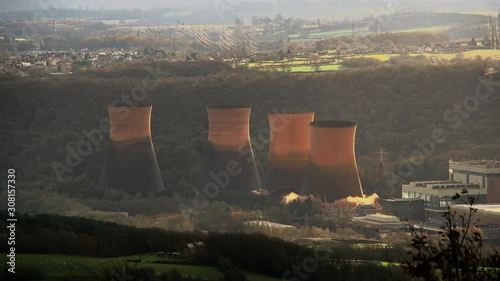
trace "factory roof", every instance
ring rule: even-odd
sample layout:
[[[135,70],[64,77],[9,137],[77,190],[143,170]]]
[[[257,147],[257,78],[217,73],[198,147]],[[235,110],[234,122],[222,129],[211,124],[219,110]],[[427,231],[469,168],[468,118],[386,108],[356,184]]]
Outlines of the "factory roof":
[[[479,211],[481,211],[498,214],[500,217],[500,204],[475,204],[477,205],[472,206]],[[464,204],[456,204],[455,207],[458,207],[462,209],[465,208],[469,209],[469,206]]]
[[[415,181],[411,182],[405,186],[418,187],[431,189],[448,188],[455,188],[459,189],[468,188],[479,188],[479,185],[475,184],[465,183],[457,181],[453,181],[442,180],[438,181]]]
[[[295,228],[295,226],[291,225],[282,224],[268,221],[245,221],[244,224],[247,225],[263,226],[275,228]]]
[[[450,160],[449,163],[452,164],[456,164],[468,166],[472,166],[484,168],[496,168],[500,167],[500,161],[498,160],[472,160],[456,161]]]
[[[424,201],[424,199],[420,198],[391,198],[389,199],[382,199],[382,201],[391,202],[401,202],[418,201]]]

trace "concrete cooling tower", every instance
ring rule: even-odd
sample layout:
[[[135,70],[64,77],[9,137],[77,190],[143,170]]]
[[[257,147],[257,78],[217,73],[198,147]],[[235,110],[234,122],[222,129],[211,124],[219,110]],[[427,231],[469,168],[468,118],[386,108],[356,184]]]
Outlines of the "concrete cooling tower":
[[[350,196],[361,196],[363,194],[358,172],[355,156],[355,141],[356,123],[344,121],[318,121],[310,123],[311,143],[311,148],[309,157],[309,161],[306,171],[302,188],[302,194],[306,195],[312,194],[321,199],[325,198],[330,202]]]
[[[255,161],[249,134],[249,123],[251,107],[208,106],[207,108],[208,118],[208,140],[205,152],[205,160],[204,167],[202,171],[199,184],[201,190],[210,189],[209,193],[217,187],[220,191],[235,191],[248,192],[254,189],[261,189],[261,183]]]
[[[164,186],[151,139],[151,134],[150,125],[152,105],[146,105],[144,106],[131,107],[125,106],[109,106],[108,110],[110,118],[110,139],[103,168],[100,179],[99,187],[103,188],[116,189],[131,192],[138,192],[159,191],[164,190]]]
[[[310,134],[309,123],[313,122],[314,113],[309,113],[272,114],[268,114],[270,127],[270,143],[268,159],[268,174],[267,189],[271,191],[282,188],[292,188],[299,193],[304,177],[305,169],[308,162],[310,147]]]

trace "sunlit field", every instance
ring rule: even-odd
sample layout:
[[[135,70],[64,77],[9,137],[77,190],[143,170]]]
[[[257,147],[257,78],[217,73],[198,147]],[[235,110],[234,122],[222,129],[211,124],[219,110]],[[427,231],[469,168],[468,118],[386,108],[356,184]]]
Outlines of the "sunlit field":
[[[434,26],[417,28],[407,29],[392,31],[395,32],[435,32],[445,31],[447,30],[451,27],[447,25],[442,25],[440,26]]]
[[[271,61],[264,61],[239,64],[248,66],[250,68],[254,68],[269,71],[306,72],[337,71],[351,69],[348,67],[341,65],[341,61],[337,60],[337,56],[331,54],[335,53],[335,50],[329,50],[327,55],[320,56],[320,60],[314,62],[306,58],[295,58],[291,60]],[[408,55],[414,57],[423,55],[429,58],[434,58],[447,60],[451,60],[462,56],[465,59],[474,59],[478,57],[496,59],[500,59],[500,50],[483,49],[485,50],[475,50],[458,53],[428,53],[418,54],[416,53]],[[342,60],[357,58],[373,58],[385,62],[392,58],[401,56],[399,54],[368,54],[364,55],[359,55],[343,56]]]
[[[348,67],[336,64],[332,64],[330,65],[322,65],[317,68],[314,66],[300,66],[292,67],[290,72],[310,72],[319,71],[317,72],[324,71],[336,71],[348,69]]]
[[[490,10],[479,10],[475,11],[466,12],[463,14],[478,15],[495,16],[499,15],[498,14],[497,12]]]
[[[363,27],[361,28],[356,28],[354,32],[350,29],[346,29],[329,31],[311,32],[304,36],[304,34],[295,33],[288,36],[291,40],[318,40],[338,37],[342,36],[346,36],[357,35],[357,36],[371,34],[375,32],[369,31],[368,27]],[[418,32],[440,32],[448,30],[452,26],[446,25],[439,25],[435,26],[421,27],[409,29],[393,30],[389,32],[395,33]]]
[[[487,57],[495,59],[500,59],[500,50],[485,49],[483,50],[474,50],[458,53],[443,53],[433,54],[429,53],[417,54],[410,54],[410,56],[418,56],[423,55],[427,57],[433,57],[445,59],[449,60],[457,57],[458,54],[462,54],[464,58],[469,59],[473,59],[480,55],[483,58],[487,58]],[[374,58],[378,59],[382,61],[386,61],[393,57],[401,56],[398,54],[369,54],[367,55],[362,55],[358,56],[346,57],[344,58],[352,58],[359,57]]]

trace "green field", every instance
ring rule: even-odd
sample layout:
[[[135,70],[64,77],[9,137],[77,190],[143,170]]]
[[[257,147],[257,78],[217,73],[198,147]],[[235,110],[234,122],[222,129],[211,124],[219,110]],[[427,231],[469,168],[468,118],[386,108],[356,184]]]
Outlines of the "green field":
[[[276,61],[262,61],[258,63],[243,63],[240,65],[246,65],[250,68],[256,68],[261,70],[270,71],[276,70],[277,71],[302,72],[315,72],[316,70],[313,64],[306,58],[296,58],[290,61],[286,60]],[[500,50],[482,49],[480,50],[475,50],[458,53],[441,53],[435,54],[431,53],[415,54],[411,54],[408,56],[421,56],[432,57],[440,59],[449,60],[456,58],[459,55],[466,59],[473,59],[479,56],[486,58],[500,59]],[[347,67],[343,66],[337,61],[331,62],[331,60],[336,58],[335,51],[336,50],[329,50],[327,55],[321,56],[321,60],[330,61],[330,62],[326,62],[320,63],[319,72],[324,71],[337,71],[350,69]],[[401,54],[367,54],[365,55],[360,55],[344,56],[343,59],[362,58],[374,58],[384,62],[388,61],[392,57],[399,57]]]
[[[172,17],[176,16],[178,17],[191,15],[194,12],[190,11],[174,11],[172,12],[166,12],[163,14],[165,18],[166,17]]]
[[[466,12],[463,14],[480,15],[493,16],[497,16],[498,14],[497,12],[489,10],[478,10],[476,11]]]
[[[341,30],[327,31],[308,33],[307,39],[316,39],[331,38],[343,36],[348,36],[352,35],[352,30],[350,29],[345,29]],[[305,38],[301,38],[302,34],[294,33],[296,34],[290,34],[289,37],[291,39],[303,39]],[[368,31],[367,27],[363,29],[359,29],[356,31],[357,33],[364,32],[368,32]]]
[[[348,69],[348,68],[338,64],[331,64],[327,65],[323,65],[319,66],[318,71],[318,72],[325,71],[336,71]],[[295,66],[291,67],[291,71],[289,72],[312,72],[316,71],[315,67],[310,65],[306,65],[308,66]]]
[[[282,65],[269,66],[265,67],[261,67],[260,70],[269,71],[275,71],[298,72],[312,72],[319,71],[317,72],[326,71],[334,71],[345,70],[349,68],[338,64],[327,64],[319,65],[319,67],[317,71],[314,65],[309,64],[301,65],[296,65],[286,64],[284,69]]]
[[[500,59],[500,50],[484,49],[480,50],[474,50],[470,51],[462,52],[464,58],[469,59],[473,59],[478,56],[485,58],[489,57],[495,59]],[[356,58],[360,57],[371,58],[376,58],[382,61],[386,61],[393,57],[397,57],[401,55],[397,54],[369,54],[367,55],[362,55],[358,56],[346,57],[344,58]],[[458,53],[445,53],[433,54],[426,53],[422,54],[410,54],[410,56],[416,56],[423,55],[427,57],[434,57],[449,60],[457,57]]]
[[[327,31],[313,32],[309,33],[306,37],[303,33],[295,33],[288,36],[291,40],[316,40],[332,38],[343,36],[350,36],[353,34],[352,29],[343,29],[341,30]],[[389,32],[395,33],[418,32],[439,32],[448,30],[452,26],[448,25],[439,25],[435,26],[422,27],[407,29],[393,30]],[[369,31],[368,27],[361,28],[357,28],[354,35],[358,35],[366,33],[374,33]]]
[[[390,31],[393,32],[397,33],[408,32],[436,32],[448,30],[451,27],[448,25],[440,25],[442,26],[437,26],[423,27],[410,29],[398,30]]]
[[[43,272],[46,281],[53,278],[71,276],[87,276],[93,273],[97,273],[102,269],[115,263],[128,259],[140,259],[144,261],[138,264],[139,266],[152,268],[157,272],[167,272],[173,269],[178,270],[181,274],[204,278],[208,280],[218,280],[223,274],[214,267],[189,265],[167,264],[157,264],[146,261],[159,260],[152,255],[139,255],[117,258],[102,258],[60,255],[28,254],[18,254],[16,257],[16,269],[25,268],[32,268]],[[249,272],[245,272],[249,281],[277,281],[280,279]],[[0,260],[0,269],[3,270],[6,265],[6,253],[2,253]]]
[[[124,257],[124,259],[129,260],[141,260],[141,262],[145,262],[150,263],[159,261],[164,262],[178,262],[182,261],[183,262],[188,260],[188,258],[180,257],[169,257],[165,256],[161,257],[159,256],[155,253],[146,253],[144,254],[132,255]]]
[[[289,61],[285,59],[286,60],[276,61],[262,61],[259,63],[249,63],[247,64],[249,68],[256,67],[260,68],[273,67],[281,67],[284,65],[282,64],[289,65],[308,65],[310,64],[308,60],[309,59],[294,59],[291,61]]]

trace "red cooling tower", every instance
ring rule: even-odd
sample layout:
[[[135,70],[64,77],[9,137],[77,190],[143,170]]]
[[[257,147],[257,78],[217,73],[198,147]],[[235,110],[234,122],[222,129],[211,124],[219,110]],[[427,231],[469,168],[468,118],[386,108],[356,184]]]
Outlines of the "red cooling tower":
[[[110,139],[103,168],[100,179],[99,187],[123,190],[131,192],[159,191],[164,189],[163,183],[151,139],[150,125],[152,105],[146,105],[144,106],[131,107],[125,106],[109,106],[108,110],[110,118]]]
[[[270,127],[270,145],[268,159],[268,176],[267,189],[271,191],[281,188],[290,187],[299,192],[302,184],[310,150],[310,134],[309,123],[313,122],[314,113],[309,113],[273,114],[268,114]]]
[[[355,150],[354,146],[356,127],[356,123],[343,121],[319,121],[310,123],[311,141],[311,147],[308,164],[301,193],[305,195],[312,194],[321,199],[325,198],[330,202],[350,196],[361,196],[363,194],[358,172],[355,156]]]
[[[249,191],[255,189],[261,189],[261,184],[254,157],[253,151],[251,147],[249,132],[249,123],[251,107],[245,107],[211,106],[206,108],[208,115],[208,141],[205,153],[205,162],[200,179],[199,183],[201,190],[209,189],[213,190],[217,188],[222,191]],[[214,183],[217,187],[213,187]]]

